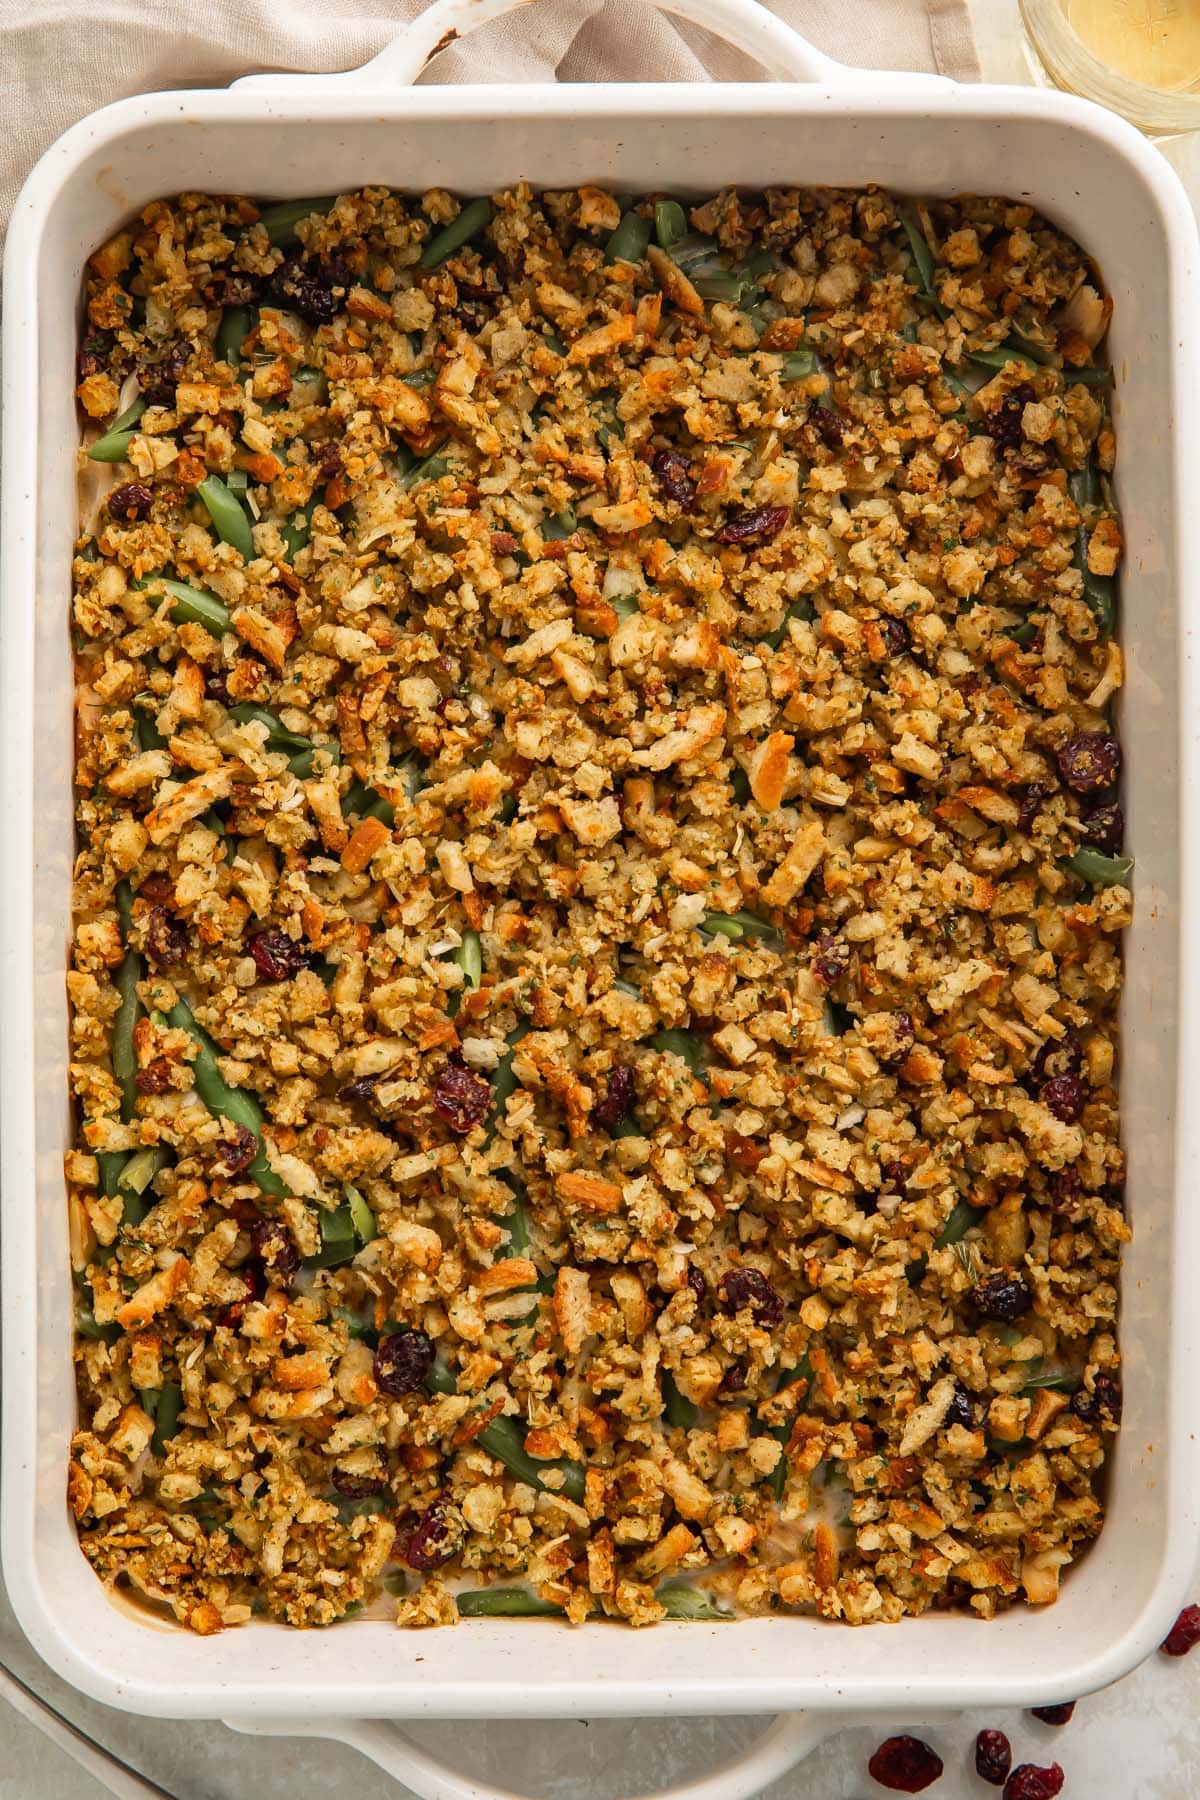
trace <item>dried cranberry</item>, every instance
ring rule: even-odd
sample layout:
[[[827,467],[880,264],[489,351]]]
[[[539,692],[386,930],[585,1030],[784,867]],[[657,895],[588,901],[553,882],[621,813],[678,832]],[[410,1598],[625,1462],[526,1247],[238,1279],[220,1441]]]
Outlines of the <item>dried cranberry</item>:
[[[410,1567],[419,1571],[431,1570],[447,1562],[455,1553],[456,1544],[441,1504],[435,1503],[426,1510],[415,1530],[409,1538],[403,1554]]]
[[[269,288],[274,299],[295,311],[308,322],[315,325],[328,324],[336,315],[340,307],[333,288],[350,286],[348,273],[334,263],[313,263],[305,261],[301,253],[296,251],[285,257],[270,277]]]
[[[944,1764],[928,1744],[912,1736],[901,1735],[887,1739],[875,1752],[868,1764],[869,1772],[875,1781],[888,1790],[905,1793],[920,1793],[941,1778]]]
[[[1081,819],[1083,842],[1109,853],[1120,852],[1124,839],[1125,820],[1122,806],[1116,801],[1108,801],[1095,808]]]
[[[249,306],[260,299],[266,279],[252,272],[224,268],[214,270],[206,286],[202,289],[206,299],[212,306],[229,307]]]
[[[388,1491],[388,1479],[383,1475],[372,1476],[356,1474],[336,1468],[331,1475],[331,1484],[336,1492],[346,1498],[359,1499],[381,1494]]]
[[[399,1398],[421,1387],[435,1360],[435,1345],[426,1334],[417,1330],[405,1330],[390,1333],[382,1338],[374,1355],[373,1372],[377,1387],[390,1397]]]
[[[1122,753],[1118,741],[1111,734],[1100,732],[1078,733],[1066,741],[1057,752],[1058,763],[1064,779],[1075,792],[1081,794],[1095,793],[1114,784],[1121,769]]]
[[[687,458],[677,451],[661,450],[654,456],[652,464],[661,493],[683,511],[687,511],[693,506],[696,496],[696,483],[691,472],[691,466]]]
[[[153,904],[174,907],[176,900],[175,884],[166,872],[154,871],[143,878],[137,891],[139,897]]]
[[[468,1069],[460,1056],[452,1054],[435,1082],[432,1094],[434,1108],[456,1134],[466,1135],[486,1116],[491,1100],[491,1089],[488,1082]]]
[[[1063,1074],[1047,1082],[1041,1090],[1040,1097],[1042,1103],[1061,1122],[1072,1123],[1078,1119],[1083,1109],[1086,1094],[1083,1082],[1078,1075]]]
[[[245,1286],[245,1296],[224,1308],[218,1315],[217,1323],[232,1329],[241,1329],[248,1303],[260,1299],[265,1292],[266,1284],[261,1269],[256,1263],[248,1262],[238,1272],[242,1276]]]
[[[188,949],[188,934],[186,928],[179,920],[175,919],[162,907],[155,907],[148,918],[146,932],[146,946],[149,957],[159,967],[180,963],[185,957]]]
[[[169,352],[156,363],[150,362],[139,366],[139,386],[148,406],[173,408],[176,400],[176,389],[183,376],[193,346],[181,343],[172,346]]]
[[[1192,1604],[1182,1610],[1160,1648],[1164,1654],[1173,1657],[1181,1657],[1189,1653],[1200,1641],[1200,1605]]]
[[[1052,1800],[1061,1792],[1065,1778],[1062,1768],[1056,1763],[1047,1768],[1040,1767],[1030,1764],[1022,1764],[1012,1771],[1003,1789],[1003,1800]]]
[[[366,1075],[351,1082],[337,1091],[337,1098],[343,1102],[368,1101],[374,1096],[375,1089],[380,1079],[380,1075]]]
[[[889,616],[882,621],[884,633],[890,653],[894,658],[906,654],[911,650],[912,640],[909,628],[903,620]]]
[[[1034,389],[1027,383],[1020,383],[1007,394],[1001,404],[990,416],[988,423],[988,432],[1000,450],[1014,450],[1020,447],[1023,438],[1022,419],[1025,404],[1035,398]]]
[[[1031,782],[1022,789],[1018,819],[1019,829],[1025,832],[1029,831],[1044,801],[1053,790],[1048,784],[1040,782]]]
[[[228,673],[223,669],[206,670],[204,676],[204,684],[206,697],[227,706],[230,699],[228,688]]]
[[[1031,1070],[1034,1084],[1039,1086],[1054,1078],[1066,1075],[1080,1075],[1083,1065],[1083,1050],[1078,1038],[1073,1032],[1067,1031],[1061,1039],[1049,1038],[1040,1045],[1032,1061]]]
[[[598,1124],[611,1133],[615,1131],[625,1118],[630,1108],[634,1093],[633,1072],[628,1066],[618,1065],[612,1070],[604,1099],[594,1108],[593,1116]]]
[[[850,956],[849,946],[835,934],[824,932],[817,939],[811,966],[813,974],[827,987],[835,984],[848,968]]]
[[[149,516],[153,502],[153,493],[149,487],[139,482],[129,482],[117,487],[109,494],[107,504],[110,515],[115,519],[128,523],[145,519]]]
[[[749,1304],[752,1308],[754,1321],[761,1326],[773,1326],[779,1323],[784,1314],[784,1303],[781,1297],[760,1271],[751,1266],[744,1265],[724,1272],[719,1285],[719,1295],[722,1305],[732,1312],[737,1313]]]
[[[231,1180],[250,1165],[258,1151],[258,1141],[255,1135],[248,1127],[226,1120],[223,1124],[225,1133],[216,1144],[212,1172],[219,1177]]]
[[[1069,1166],[1056,1172],[1051,1176],[1050,1183],[1054,1211],[1070,1217],[1076,1212],[1082,1193],[1080,1177],[1076,1168]]]
[[[77,381],[81,382],[92,375],[106,371],[115,346],[115,338],[109,330],[91,333],[83,342],[76,359]]]
[[[907,1011],[898,1011],[891,1015],[891,1028],[887,1047],[878,1051],[880,1062],[893,1065],[904,1061],[915,1044],[915,1030],[911,1016]]]
[[[268,928],[251,939],[248,948],[259,972],[265,980],[276,983],[289,979],[308,964],[308,951],[280,928]]]
[[[708,1284],[701,1270],[694,1263],[688,1265],[686,1284],[694,1294],[698,1305],[702,1305],[706,1301],[708,1294]]]
[[[260,1220],[251,1231],[252,1252],[259,1258],[267,1275],[286,1283],[299,1267],[299,1256],[290,1232],[280,1219],[269,1218]]]
[[[888,1185],[899,1192],[904,1192],[907,1186],[909,1172],[905,1164],[900,1161],[890,1161],[883,1165],[883,1174]]]
[[[1077,1702],[1069,1702],[1029,1709],[1033,1716],[1046,1724],[1057,1727],[1064,1726],[1071,1721]]]
[[[760,544],[769,543],[788,525],[790,514],[788,507],[776,506],[742,511],[729,516],[716,535],[718,542],[733,545]]]
[[[1084,1423],[1099,1422],[1119,1423],[1122,1415],[1123,1399],[1120,1386],[1114,1378],[1103,1374],[1096,1377],[1091,1391],[1081,1387],[1072,1397],[1071,1410]]]
[[[343,459],[341,446],[333,440],[328,440],[315,447],[318,471],[320,480],[326,482],[343,469]]]
[[[747,1384],[747,1367],[742,1361],[734,1361],[724,1373],[718,1388],[718,1393],[730,1393],[743,1391]]]
[[[140,1094],[151,1096],[161,1094],[170,1085],[172,1070],[170,1062],[163,1056],[154,1059],[146,1066],[138,1070],[135,1075],[135,1087]]]
[[[843,422],[835,411],[828,407],[817,405],[811,408],[809,415],[809,422],[825,446],[832,450],[840,448],[844,442],[845,428]]]
[[[956,1386],[944,1420],[944,1428],[958,1424],[972,1430],[975,1424],[975,1416],[974,1407],[970,1392],[960,1384]]]
[[[1032,1289],[1024,1279],[1002,1272],[997,1272],[975,1286],[971,1292],[971,1298],[977,1310],[986,1319],[1011,1323],[1029,1311],[1033,1303]]]
[[[1004,1784],[1012,1765],[1011,1745],[1006,1735],[1001,1730],[989,1729],[978,1732],[975,1745],[975,1769],[980,1778],[994,1786],[1000,1787]]]

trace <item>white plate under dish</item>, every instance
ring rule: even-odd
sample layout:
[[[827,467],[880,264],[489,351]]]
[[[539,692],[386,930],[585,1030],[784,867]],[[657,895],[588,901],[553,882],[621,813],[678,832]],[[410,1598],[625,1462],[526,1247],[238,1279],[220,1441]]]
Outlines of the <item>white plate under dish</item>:
[[[1200,464],[1200,319],[1196,225],[1177,179],[1152,147],[1115,116],[1055,93],[847,70],[821,56],[751,0],[672,0],[671,8],[755,54],[773,79],[745,85],[407,87],[440,45],[509,9],[517,0],[439,0],[385,53],[351,76],[255,77],[226,91],[167,92],[117,103],[74,127],[41,159],[16,204],[5,265],[4,376],[0,998],[3,1150],[3,1559],[14,1607],[39,1652],[68,1680],[107,1703],[148,1714],[236,1718],[243,1728],[346,1735],[432,1800],[477,1800],[483,1789],[433,1764],[381,1719],[806,1712],[777,1726],[750,1759],[678,1792],[732,1800],[754,1792],[850,1715],[902,1712],[910,1720],[951,1708],[1072,1698],[1125,1674],[1165,1635],[1191,1570],[1198,1521],[1200,1388],[1197,1378],[1199,1133],[1195,894],[1200,694],[1195,665],[1200,516],[1191,487]],[[1136,921],[1128,934],[1121,1076],[1133,1235],[1123,1281],[1126,1422],[1113,1452],[1108,1523],[1050,1609],[1017,1608],[991,1623],[946,1614],[858,1631],[800,1616],[629,1631],[614,1625],[492,1620],[434,1632],[400,1632],[384,1621],[302,1633],[261,1621],[207,1640],[145,1620],[110,1602],[80,1553],[63,1495],[75,1411],[62,1153],[69,1140],[64,986],[72,856],[72,673],[68,621],[77,433],[71,372],[86,255],[150,199],[185,189],[297,196],[378,184],[479,193],[520,181],[707,194],[723,185],[880,184],[923,195],[1000,191],[1040,207],[1097,258],[1112,294],[1119,493],[1127,539],[1122,632],[1129,667],[1120,720],[1127,759],[1126,807],[1137,865]]]

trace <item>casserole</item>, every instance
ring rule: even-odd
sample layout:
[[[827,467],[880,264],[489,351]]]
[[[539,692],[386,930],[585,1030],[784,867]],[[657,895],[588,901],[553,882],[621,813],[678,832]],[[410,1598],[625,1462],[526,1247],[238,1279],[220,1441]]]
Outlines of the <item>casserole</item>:
[[[1183,597],[1197,563],[1197,527],[1185,512],[1181,474],[1196,450],[1196,229],[1174,176],[1132,130],[1086,104],[1025,90],[957,90],[931,77],[850,77],[754,7],[709,0],[685,10],[761,58],[772,74],[817,77],[816,87],[503,89],[419,89],[396,100],[389,84],[415,75],[438,44],[507,8],[448,0],[359,75],[322,81],[260,77],[227,93],[160,96],[120,104],[73,129],[42,161],[17,204],[6,263],[6,410],[4,548],[5,813],[9,848],[4,902],[5,1566],[19,1616],[37,1647],[69,1680],[111,1703],[161,1715],[222,1715],[329,1731],[338,1717],[537,1715],[939,1707],[1073,1697],[1119,1676],[1164,1636],[1189,1570],[1195,1518],[1195,1404],[1188,1391],[1195,1336],[1187,1284],[1197,1253],[1182,1182],[1197,1160],[1185,1084],[1192,1068],[1192,947],[1183,924],[1192,854],[1186,795],[1195,785],[1194,677]],[[1123,635],[1129,667],[1122,723],[1139,906],[1127,942],[1123,1086],[1134,1239],[1125,1264],[1126,1427],[1115,1448],[1109,1523],[1053,1609],[989,1622],[936,1618],[906,1622],[905,1635],[852,1634],[803,1618],[632,1634],[500,1620],[426,1638],[370,1622],[331,1636],[262,1625],[205,1643],[160,1630],[110,1605],[79,1554],[62,1498],[73,1407],[68,1371],[72,1313],[60,1166],[67,1130],[62,973],[69,923],[71,670],[62,606],[67,591],[75,432],[69,366],[81,265],[88,252],[150,198],[182,189],[328,191],[372,180],[410,187],[419,176],[465,194],[515,181],[708,191],[724,183],[882,183],[917,192],[1003,190],[1036,203],[1098,259],[1113,299],[1120,493],[1128,542]],[[820,1727],[809,1721],[783,1729],[750,1774],[713,1776],[713,1793],[752,1792],[812,1742]]]

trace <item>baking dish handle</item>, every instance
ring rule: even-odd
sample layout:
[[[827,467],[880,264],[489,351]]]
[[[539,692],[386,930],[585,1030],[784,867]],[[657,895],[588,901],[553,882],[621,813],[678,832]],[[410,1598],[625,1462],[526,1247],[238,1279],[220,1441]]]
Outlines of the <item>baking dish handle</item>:
[[[948,78],[930,73],[885,71],[856,68],[834,61],[776,16],[759,0],[655,0],[660,8],[705,28],[755,59],[772,78],[839,86],[850,84],[867,91],[947,87]],[[323,90],[344,85],[373,89],[413,84],[437,55],[484,24],[524,5],[552,6],[555,0],[435,0],[364,66],[343,73],[312,76],[289,74],[242,77],[234,87],[276,90],[318,80]]]
[[[422,1749],[393,1723],[369,1720],[278,1720],[255,1718],[224,1721],[234,1730],[255,1735],[309,1736],[330,1737],[353,1747],[406,1786],[420,1800],[534,1800],[459,1771]],[[750,1748],[693,1779],[638,1796],[635,1800],[754,1800],[770,1784],[785,1775],[848,1720],[829,1714],[807,1712],[779,1716]]]

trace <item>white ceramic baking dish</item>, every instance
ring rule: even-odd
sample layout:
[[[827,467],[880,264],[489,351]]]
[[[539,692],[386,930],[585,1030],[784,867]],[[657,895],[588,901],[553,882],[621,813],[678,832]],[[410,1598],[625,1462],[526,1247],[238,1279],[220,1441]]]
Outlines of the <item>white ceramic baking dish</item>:
[[[1200,463],[1200,326],[1196,227],[1176,178],[1154,149],[1117,118],[1058,94],[847,71],[820,56],[750,0],[672,0],[672,7],[756,54],[774,80],[735,86],[408,87],[436,47],[510,7],[516,0],[441,0],[374,63],[348,77],[259,77],[228,90],[159,94],[111,106],[69,131],[42,159],[17,202],[5,268],[3,592],[3,1552],[6,1579],[21,1622],[46,1660],[90,1695],[145,1714],[236,1717],[249,1728],[337,1732],[346,1718],[902,1711],[910,1718],[951,1707],[1073,1697],[1124,1674],[1164,1636],[1191,1568],[1196,1538],[1200,1236],[1193,1193],[1200,1168],[1195,923],[1198,690],[1195,659],[1200,520],[1190,483]],[[84,257],[147,200],[185,188],[295,196],[377,183],[481,192],[520,180],[707,193],[723,184],[880,183],[916,193],[1003,192],[1035,202],[1094,254],[1113,294],[1120,495],[1128,541],[1123,628],[1129,675],[1121,709],[1139,902],[1129,941],[1122,1080],[1134,1234],[1123,1283],[1127,1418],[1113,1459],[1110,1518],[1050,1610],[1019,1609],[992,1623],[943,1616],[858,1632],[800,1617],[633,1632],[614,1626],[490,1620],[448,1631],[401,1633],[382,1621],[305,1634],[262,1623],[206,1640],[144,1621],[110,1603],[79,1553],[63,1496],[74,1404],[62,1153],[69,1134],[64,987],[72,842],[69,563],[76,511],[72,363]],[[690,1793],[750,1794],[808,1747],[823,1727],[812,1717],[783,1725],[740,1773],[724,1770]],[[430,1796],[483,1792],[418,1763],[391,1727],[369,1726],[355,1739]]]

